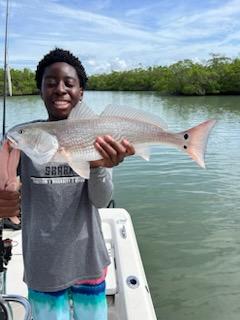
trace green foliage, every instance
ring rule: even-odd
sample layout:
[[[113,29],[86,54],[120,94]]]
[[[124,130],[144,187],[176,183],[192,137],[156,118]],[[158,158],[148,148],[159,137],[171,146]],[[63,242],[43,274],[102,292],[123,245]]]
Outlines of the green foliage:
[[[159,92],[163,94],[184,95],[193,95],[200,96],[204,95],[229,94],[240,94],[240,58],[232,59],[216,54],[212,54],[210,59],[205,64],[195,63],[190,60],[184,60],[173,64],[168,67],[156,66],[150,67],[146,69],[142,68],[119,72],[115,71],[109,74],[103,74],[91,76],[89,80],[88,87],[89,90],[115,90],[138,91],[146,91],[150,90]]]
[[[11,75],[12,89],[13,95],[24,95],[37,94],[38,92],[35,82],[35,73],[30,70],[25,68],[24,70],[11,69],[10,73]],[[3,95],[3,91],[4,75],[3,69],[0,69],[0,95]]]
[[[154,66],[146,68],[138,68],[121,72],[114,71],[109,74],[90,75],[87,89],[92,90],[135,91],[156,91],[162,94],[185,95],[195,95],[197,96],[217,94],[240,94],[240,58],[231,59],[227,57],[216,54],[211,54],[211,58],[204,64],[196,63],[190,60],[179,61],[169,66]],[[35,73],[26,68],[22,70],[11,69],[11,75],[13,91],[13,95],[38,94],[35,82]],[[0,95],[3,95],[3,82],[4,74],[3,69],[0,69]]]

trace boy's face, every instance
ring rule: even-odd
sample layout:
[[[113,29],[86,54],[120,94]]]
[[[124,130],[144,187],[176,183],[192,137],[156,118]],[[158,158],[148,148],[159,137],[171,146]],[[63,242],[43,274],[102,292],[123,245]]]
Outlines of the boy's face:
[[[49,116],[49,120],[62,120],[67,118],[71,111],[79,101],[83,94],[83,89],[80,84],[78,76],[75,68],[68,64],[63,62],[56,62],[46,68],[43,75],[41,90],[41,96],[45,104]]]

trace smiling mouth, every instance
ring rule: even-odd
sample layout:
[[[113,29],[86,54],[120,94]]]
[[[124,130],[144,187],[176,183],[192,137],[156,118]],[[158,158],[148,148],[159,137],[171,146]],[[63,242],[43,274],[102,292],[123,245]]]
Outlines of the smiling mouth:
[[[67,109],[69,107],[70,103],[70,101],[62,100],[55,100],[57,101],[53,101],[53,104],[55,108],[60,109]]]

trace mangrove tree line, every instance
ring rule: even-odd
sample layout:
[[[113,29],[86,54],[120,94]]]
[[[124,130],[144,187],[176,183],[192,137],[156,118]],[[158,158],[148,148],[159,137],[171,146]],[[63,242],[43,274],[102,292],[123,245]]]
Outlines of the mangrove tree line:
[[[146,68],[138,68],[126,71],[113,71],[110,73],[93,75],[89,77],[87,90],[110,90],[133,91],[156,91],[163,94],[184,95],[240,94],[240,58],[231,59],[227,57],[213,54],[207,62],[203,63],[197,63],[190,60],[186,60],[180,61],[169,66],[154,66]],[[14,95],[33,94],[38,93],[35,83],[34,76],[34,72],[28,69],[20,70],[11,69],[11,75]],[[2,95],[3,89],[3,70],[0,69],[0,92]]]

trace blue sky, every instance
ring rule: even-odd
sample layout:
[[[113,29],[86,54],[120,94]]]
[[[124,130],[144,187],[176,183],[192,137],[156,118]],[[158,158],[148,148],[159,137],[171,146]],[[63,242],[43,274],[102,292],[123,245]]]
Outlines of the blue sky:
[[[233,58],[240,54],[240,0],[203,0],[199,1],[191,0],[151,0],[124,0],[120,1],[106,0],[78,0],[69,1],[65,0],[10,0],[9,33],[8,53],[10,67],[21,69],[25,67],[35,70],[37,62],[50,50],[55,47],[60,47],[71,51],[80,58],[85,67],[88,74],[107,72],[114,70],[123,70],[141,66],[168,65],[180,60],[187,59],[203,62],[210,58],[211,53],[222,54]],[[0,0],[0,67],[3,67],[4,45],[5,0]]]

